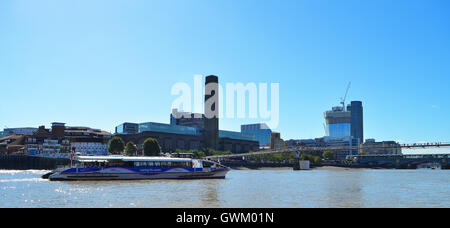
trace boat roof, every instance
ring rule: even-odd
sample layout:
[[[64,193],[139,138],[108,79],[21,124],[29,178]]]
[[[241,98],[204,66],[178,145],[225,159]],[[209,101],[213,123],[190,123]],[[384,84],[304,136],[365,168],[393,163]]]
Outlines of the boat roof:
[[[140,162],[146,161],[150,161],[171,162],[190,162],[193,160],[189,158],[182,158],[162,157],[140,157],[120,156],[78,156],[77,155],[76,160],[87,162],[96,162],[94,161],[101,162],[105,162],[114,160],[131,161],[142,161]]]

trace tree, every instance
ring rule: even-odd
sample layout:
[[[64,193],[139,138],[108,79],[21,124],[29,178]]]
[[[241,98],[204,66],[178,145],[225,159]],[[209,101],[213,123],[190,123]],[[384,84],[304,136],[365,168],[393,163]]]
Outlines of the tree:
[[[310,155],[306,154],[302,154],[299,159],[300,160],[307,160],[314,164],[319,164],[321,162],[321,158],[318,156]]]
[[[125,145],[123,139],[117,136],[113,138],[112,138],[109,143],[108,147],[108,151],[113,154],[120,154],[124,151]]]
[[[161,151],[161,148],[157,140],[153,138],[148,138],[144,141],[143,148],[143,152],[145,156],[159,156]]]
[[[324,151],[322,155],[322,157],[326,159],[333,160],[335,159],[335,155],[333,151],[327,150],[328,151]]]
[[[128,156],[132,156],[136,155],[137,149],[136,145],[131,142],[128,142],[126,145],[125,150],[125,154]]]

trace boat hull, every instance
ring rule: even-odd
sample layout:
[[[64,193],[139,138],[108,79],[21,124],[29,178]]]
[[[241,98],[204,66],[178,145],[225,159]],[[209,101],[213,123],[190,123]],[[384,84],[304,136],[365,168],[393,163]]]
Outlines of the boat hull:
[[[105,169],[70,169],[54,173],[49,176],[49,181],[87,181],[120,180],[141,180],[164,179],[225,179],[227,172],[231,169],[225,168],[204,168],[186,169],[182,168],[168,169],[138,169],[116,168],[107,168]]]

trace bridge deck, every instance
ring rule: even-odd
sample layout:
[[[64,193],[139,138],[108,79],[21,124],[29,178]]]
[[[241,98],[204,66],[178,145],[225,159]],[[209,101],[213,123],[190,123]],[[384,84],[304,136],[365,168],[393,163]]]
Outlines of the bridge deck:
[[[244,157],[264,155],[272,154],[293,153],[311,152],[320,151],[325,151],[329,150],[334,151],[359,150],[370,149],[416,149],[439,148],[450,148],[450,143],[427,143],[419,144],[401,144],[398,146],[347,146],[325,147],[314,147],[302,146],[295,148],[286,148],[275,150],[264,150],[256,152],[249,153],[235,154],[228,155],[208,156],[205,158],[213,160],[226,158],[239,157]]]

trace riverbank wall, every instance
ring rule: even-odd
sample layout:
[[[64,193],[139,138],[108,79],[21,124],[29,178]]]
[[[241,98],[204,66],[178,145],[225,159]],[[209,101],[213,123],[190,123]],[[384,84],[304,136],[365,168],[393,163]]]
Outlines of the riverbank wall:
[[[405,165],[401,166],[385,165],[352,164],[332,163],[323,163],[317,164],[311,164],[310,167],[311,169],[325,167],[333,167],[353,169],[416,169],[419,168],[415,165]],[[232,168],[246,168],[250,169],[269,168],[286,168],[288,167],[293,168],[298,164],[291,162],[280,163],[272,162],[258,162],[236,161],[222,161],[221,164]],[[450,165],[445,164],[440,168],[445,169],[450,169]]]
[[[56,168],[61,165],[66,165],[70,164],[70,159],[60,158],[50,158],[33,156],[21,155],[0,155],[0,169],[9,170],[52,170]]]

